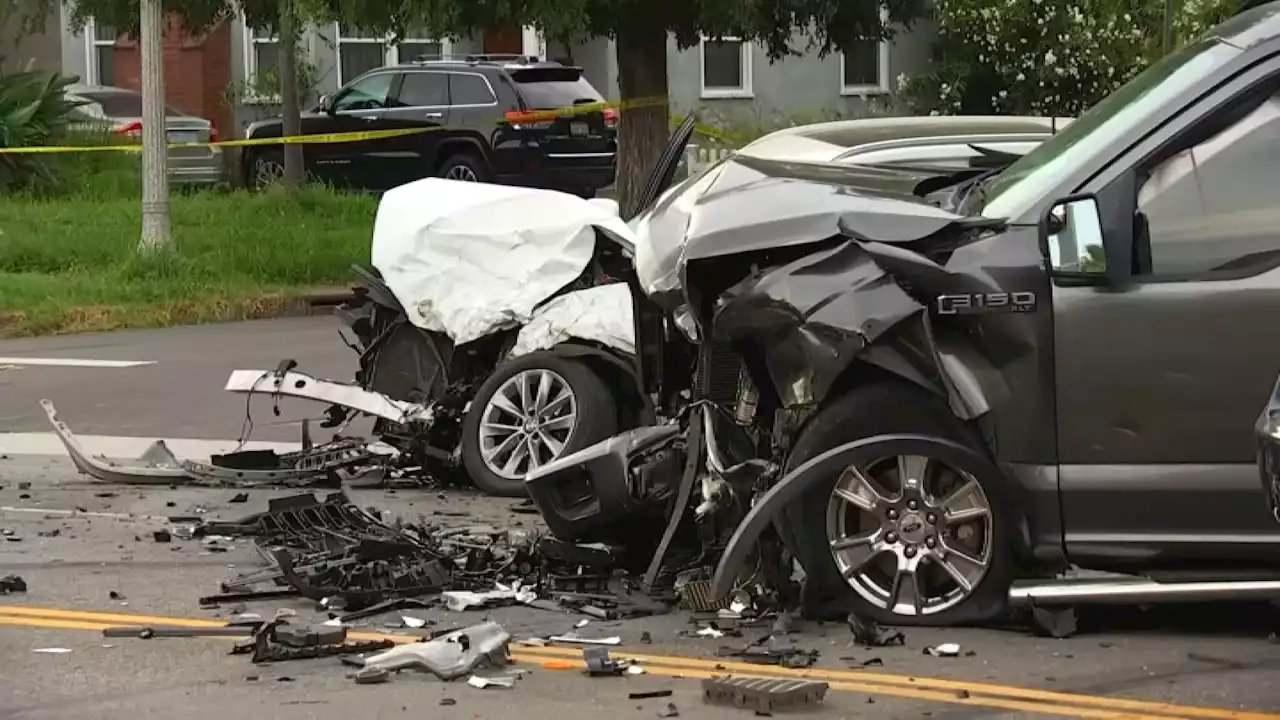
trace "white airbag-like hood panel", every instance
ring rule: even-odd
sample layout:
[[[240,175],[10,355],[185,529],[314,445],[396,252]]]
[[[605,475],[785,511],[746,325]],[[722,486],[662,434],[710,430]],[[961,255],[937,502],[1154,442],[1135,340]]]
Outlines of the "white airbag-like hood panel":
[[[579,277],[593,255],[596,227],[634,244],[635,235],[611,209],[569,194],[555,191],[428,178],[397,187],[383,195],[375,222],[370,260],[405,309],[412,324],[427,330],[444,333],[458,345],[529,322],[534,307]]]

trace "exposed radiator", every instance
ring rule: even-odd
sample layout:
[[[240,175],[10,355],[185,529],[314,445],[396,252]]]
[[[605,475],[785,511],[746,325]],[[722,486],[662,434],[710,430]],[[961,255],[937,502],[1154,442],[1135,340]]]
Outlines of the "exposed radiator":
[[[697,373],[697,392],[700,399],[708,399],[725,408],[730,408],[735,405],[744,368],[742,359],[729,343],[713,342],[701,345]]]

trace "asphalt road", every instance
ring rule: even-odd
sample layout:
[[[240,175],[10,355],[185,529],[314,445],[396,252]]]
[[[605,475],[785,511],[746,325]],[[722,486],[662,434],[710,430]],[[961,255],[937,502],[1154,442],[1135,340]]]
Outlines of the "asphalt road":
[[[623,638],[615,657],[643,656],[646,676],[590,679],[576,669],[550,669],[577,655],[574,648],[515,649],[518,668],[529,670],[512,690],[482,690],[420,674],[402,673],[386,685],[356,686],[336,660],[310,660],[255,667],[244,657],[228,655],[229,641],[213,639],[103,639],[100,629],[136,614],[191,621],[227,618],[232,609],[201,610],[196,599],[260,561],[246,541],[223,553],[209,553],[197,541],[155,543],[150,534],[175,513],[235,519],[287,491],[251,490],[249,503],[229,504],[234,490],[103,487],[75,474],[66,459],[11,453],[0,458],[0,529],[11,532],[0,545],[0,575],[17,573],[29,584],[29,592],[0,597],[0,718],[218,718],[272,715],[281,718],[345,718],[349,717],[544,718],[655,717],[673,702],[682,716],[714,719],[752,716],[749,711],[704,706],[699,695],[699,677],[720,672],[777,674],[777,669],[739,667],[714,656],[720,646],[741,645],[764,631],[746,629],[744,638],[684,638],[689,623],[682,613],[617,623],[593,622],[578,632]],[[1280,693],[1272,681],[1280,661],[1280,646],[1267,641],[1276,619],[1268,607],[1219,605],[1141,612],[1133,609],[1085,615],[1082,632],[1062,641],[1032,637],[1026,629],[906,629],[904,647],[860,648],[843,624],[803,623],[789,641],[821,652],[817,676],[833,685],[817,717],[895,718],[1090,717],[1280,718]],[[219,389],[233,368],[273,368],[281,357],[298,358],[302,369],[337,378],[350,378],[355,356],[339,342],[332,317],[0,343],[0,358],[64,358],[153,361],[154,365],[123,368],[0,365],[0,432],[42,432],[48,429],[37,399],[53,398],[66,421],[83,434],[234,439],[243,419],[244,401]],[[352,491],[356,502],[439,522],[533,528],[534,517],[511,513],[511,503],[462,491]],[[435,628],[463,627],[492,616],[519,639],[569,631],[580,618],[528,608],[505,608],[488,612],[422,611]],[[298,430],[285,421],[315,413],[297,404],[276,419],[267,404],[255,408],[255,438],[292,440]],[[305,619],[321,617],[303,600],[251,604],[247,609],[267,616],[286,606]],[[938,659],[923,650],[946,641],[961,644],[962,656]],[[630,700],[629,692],[671,689],[670,699]],[[388,632],[389,617],[374,619],[366,631]],[[65,647],[66,653],[34,652]],[[883,666],[863,666],[876,657]]]

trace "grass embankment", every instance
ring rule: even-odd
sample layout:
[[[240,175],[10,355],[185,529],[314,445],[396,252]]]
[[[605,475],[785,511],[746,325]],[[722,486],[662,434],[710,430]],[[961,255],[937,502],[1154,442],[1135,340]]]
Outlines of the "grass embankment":
[[[0,199],[0,337],[110,330],[277,316],[296,297],[319,287],[348,284],[351,262],[367,260],[377,200],[371,196],[336,193],[321,187],[307,187],[292,196],[277,188],[261,194],[225,190],[173,191],[171,201],[174,250],[149,256],[138,255],[141,215],[137,156],[95,153],[56,158],[60,189],[42,197],[18,195]]]

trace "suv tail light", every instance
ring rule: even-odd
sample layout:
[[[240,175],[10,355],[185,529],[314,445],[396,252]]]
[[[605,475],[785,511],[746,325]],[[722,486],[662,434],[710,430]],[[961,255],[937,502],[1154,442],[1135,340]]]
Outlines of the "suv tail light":
[[[606,126],[610,128],[614,128],[618,125],[619,114],[617,108],[604,108],[603,113]]]
[[[510,111],[504,114],[506,119],[516,129],[546,129],[551,127],[557,118],[554,111]]]
[[[115,134],[127,136],[133,138],[140,138],[142,131],[142,125],[141,121],[134,121],[119,127],[114,130]]]

